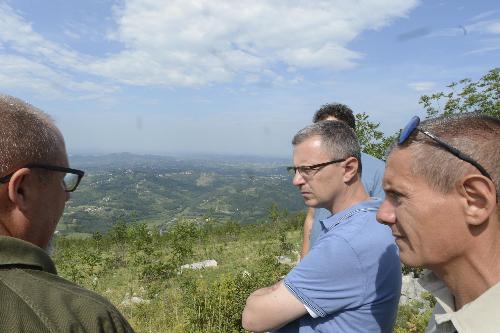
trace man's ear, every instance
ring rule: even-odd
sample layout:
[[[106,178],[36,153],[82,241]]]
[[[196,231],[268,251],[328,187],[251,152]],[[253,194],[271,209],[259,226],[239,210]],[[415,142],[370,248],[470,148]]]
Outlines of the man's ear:
[[[493,215],[497,205],[496,190],[495,186],[491,180],[481,175],[474,174],[465,176],[458,185],[458,191],[462,196],[466,204],[465,209],[466,220],[469,225],[479,225],[488,220],[489,216]]]
[[[358,172],[359,166],[359,161],[354,157],[349,157],[343,162],[345,170],[343,182],[348,183],[355,177]]]
[[[31,197],[31,192],[33,185],[34,176],[32,172],[29,168],[23,168],[16,171],[12,176],[9,181],[8,186],[8,197],[12,204],[22,211],[26,210],[29,205],[29,200]]]

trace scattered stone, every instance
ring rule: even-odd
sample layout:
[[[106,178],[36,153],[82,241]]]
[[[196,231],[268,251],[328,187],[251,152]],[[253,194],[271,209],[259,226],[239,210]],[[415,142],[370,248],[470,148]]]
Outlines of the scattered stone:
[[[411,274],[409,275],[404,275],[402,278],[402,286],[401,293],[400,304],[405,304],[413,300],[422,301],[421,294],[426,291],[418,282],[418,278],[413,278]]]
[[[276,257],[277,261],[281,264],[289,265],[290,266],[294,266],[298,264],[300,260],[300,254],[296,253],[292,253],[295,254],[296,259],[295,260],[287,256],[278,256]]]
[[[277,256],[276,258],[277,260],[280,264],[293,265],[292,259],[286,256]]]
[[[205,260],[203,261],[190,264],[183,265],[181,266],[181,270],[186,269],[195,269],[195,270],[199,269],[203,269],[209,267],[217,267],[218,265],[217,261],[216,261],[212,259],[208,260]]]
[[[129,306],[141,304],[149,304],[150,302],[149,300],[145,300],[139,297],[135,296],[133,296],[129,298],[126,295],[126,297],[121,303],[122,306]]]

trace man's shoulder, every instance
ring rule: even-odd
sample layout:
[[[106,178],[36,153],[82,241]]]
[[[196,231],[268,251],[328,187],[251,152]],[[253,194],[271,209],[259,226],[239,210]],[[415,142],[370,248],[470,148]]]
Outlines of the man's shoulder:
[[[371,230],[380,230],[378,231],[386,230],[376,219],[376,213],[382,201],[372,197],[371,199],[358,203],[346,209],[331,216],[323,221],[324,227],[334,234],[349,238],[351,233],[360,233],[371,232]]]
[[[317,246],[321,245],[324,249],[328,249],[333,246],[342,246],[347,248],[347,251],[353,251],[357,257],[367,260],[376,260],[389,249],[392,253],[395,246],[395,242],[390,229],[376,220],[376,210],[377,204],[375,203],[370,206],[359,205],[353,209],[335,215],[323,222],[328,230],[317,242]],[[341,238],[343,242],[336,240]]]
[[[24,269],[3,270],[0,276],[0,292],[2,299],[8,298],[17,309],[16,313],[12,313],[10,327],[15,327],[22,320],[30,318],[30,322],[40,324],[50,331],[68,331],[70,327],[77,327],[86,331],[113,332],[134,332],[130,326],[113,304],[100,295],[79,286],[54,274],[38,270]],[[6,323],[0,324],[0,328]],[[0,311],[4,312],[5,308]]]

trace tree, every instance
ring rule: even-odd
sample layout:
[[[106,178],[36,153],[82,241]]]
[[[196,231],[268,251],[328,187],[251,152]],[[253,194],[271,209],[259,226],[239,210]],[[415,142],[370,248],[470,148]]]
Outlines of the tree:
[[[427,118],[430,118],[443,115],[446,116],[457,113],[474,112],[482,112],[496,117],[500,117],[500,66],[491,70],[476,82],[468,78],[462,79],[458,83],[454,82],[447,86],[449,92],[439,92],[429,95],[424,95],[420,97],[419,103],[423,105],[427,112]]]
[[[394,140],[395,139],[395,135],[387,137],[378,129],[380,125],[379,123],[376,123],[369,120],[369,116],[365,113],[360,113],[355,115],[356,121],[356,134],[361,147],[361,150],[366,153],[380,159],[385,159],[385,154],[387,149]]]

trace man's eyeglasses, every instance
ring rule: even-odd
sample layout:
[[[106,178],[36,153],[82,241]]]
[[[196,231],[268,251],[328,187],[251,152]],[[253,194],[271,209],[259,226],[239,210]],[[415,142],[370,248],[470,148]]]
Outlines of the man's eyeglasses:
[[[451,146],[447,143],[443,141],[431,133],[427,131],[420,129],[418,126],[420,122],[420,118],[418,116],[414,116],[404,128],[399,135],[398,144],[401,145],[406,142],[415,129],[433,140],[448,151],[460,159],[469,163],[476,167],[481,173],[483,175],[491,180],[492,179],[488,172],[476,161],[466,154]]]
[[[302,176],[303,177],[311,177],[315,175],[320,169],[328,165],[345,161],[347,159],[343,158],[345,159],[340,159],[334,160],[327,162],[313,165],[305,166],[291,167],[287,167],[287,170],[290,176],[295,176],[296,172],[299,172]]]
[[[71,192],[75,191],[84,175],[84,171],[80,170],[63,167],[49,165],[37,164],[28,164],[22,168],[37,168],[51,171],[64,172],[65,174],[63,182],[64,182],[65,192]],[[7,183],[15,172],[13,172],[10,174],[0,178],[0,183]]]

